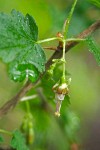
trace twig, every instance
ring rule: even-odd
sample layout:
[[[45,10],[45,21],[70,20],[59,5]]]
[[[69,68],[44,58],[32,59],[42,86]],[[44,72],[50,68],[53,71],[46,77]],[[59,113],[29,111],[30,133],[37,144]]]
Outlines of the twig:
[[[30,96],[26,96],[20,99],[22,100],[20,100],[21,102],[29,100],[34,99],[38,96],[36,95],[32,95]]]
[[[41,75],[40,77],[33,85],[31,82],[27,81],[27,82],[17,94],[7,102],[0,108],[0,116],[1,118],[4,114],[9,113],[7,112],[16,106],[16,105],[23,96],[33,87],[38,83],[39,79],[41,79]],[[93,24],[87,29],[78,35],[77,38],[82,38],[82,39],[90,35],[96,30],[100,28],[100,20],[98,21],[97,21]],[[51,57],[46,64],[46,70],[49,68],[52,63],[52,59],[60,58],[62,55],[62,47],[58,45],[57,49]],[[79,43],[80,42],[68,42],[66,46],[66,52],[67,52],[73,47]]]
[[[10,110],[15,107],[17,103],[26,93],[27,92],[31,89],[34,85],[28,81],[27,82],[17,94],[3,105],[0,109],[0,117],[4,114],[5,114]],[[34,84],[35,84],[35,83],[34,82]]]
[[[55,51],[57,50],[57,47],[44,47],[42,48],[47,49]]]
[[[83,38],[81,39],[85,38],[90,35],[94,32],[96,32],[94,31],[100,28],[100,20],[98,21],[97,21],[91,25],[91,26],[82,32],[76,37],[79,38]],[[47,70],[52,63],[52,59],[55,59],[63,57],[62,56],[62,50],[61,52],[62,48],[62,47],[58,45],[57,49],[48,61],[46,65],[46,68]],[[79,43],[80,42],[76,42],[74,41],[72,42],[68,42],[66,46],[66,52],[67,52],[73,47]]]

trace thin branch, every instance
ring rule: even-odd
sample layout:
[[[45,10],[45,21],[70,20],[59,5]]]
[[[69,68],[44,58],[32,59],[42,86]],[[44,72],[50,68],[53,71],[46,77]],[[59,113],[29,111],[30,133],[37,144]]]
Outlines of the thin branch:
[[[17,94],[3,105],[0,109],[0,117],[4,114],[5,114],[10,110],[15,107],[17,103],[26,93],[27,92],[33,87],[33,84],[28,81],[27,82]],[[35,84],[35,83],[34,82],[34,84]]]
[[[85,38],[90,35],[94,32],[96,31],[94,30],[100,29],[100,20],[98,21],[97,21],[94,23],[88,28],[78,35],[77,38],[83,38],[81,39]],[[62,47],[58,45],[57,49],[48,61],[46,65],[46,68],[47,70],[52,63],[52,59],[55,59],[63,57],[62,56],[62,50],[61,52],[62,48]],[[66,52],[67,52],[73,47],[79,43],[80,42],[74,42],[76,41],[72,42],[68,42],[66,46]]]
[[[42,47],[45,49],[56,51],[57,49],[57,47]]]
[[[0,109],[0,117],[4,116],[3,115],[8,113],[9,111],[10,110],[16,106],[16,105],[23,96],[32,88],[38,83],[39,79],[42,79],[41,78],[41,76],[43,76],[42,74],[40,77],[34,84],[30,83],[32,82],[27,81],[27,82],[17,94],[3,105]],[[78,35],[77,38],[83,38],[81,39],[85,38],[90,35],[96,30],[100,28],[100,20],[98,21],[97,21],[93,24],[87,29]],[[51,57],[46,64],[46,70],[49,68],[52,63],[52,59],[61,58],[62,54],[62,47],[58,45],[57,49]],[[75,41],[73,42],[68,42],[66,46],[66,52],[67,52],[73,47],[79,43],[80,42],[75,42]]]
[[[38,96],[36,95],[32,95],[30,96],[26,96],[20,99],[22,100],[20,100],[21,102],[34,99]]]

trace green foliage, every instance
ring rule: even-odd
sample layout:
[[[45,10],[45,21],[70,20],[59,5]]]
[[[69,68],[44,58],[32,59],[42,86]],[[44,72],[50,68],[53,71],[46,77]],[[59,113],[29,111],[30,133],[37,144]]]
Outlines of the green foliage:
[[[10,64],[10,68],[9,73],[11,78],[14,80],[23,81],[21,80],[25,79],[25,78],[27,75],[29,79],[34,82],[36,79],[37,81],[38,75],[39,77],[39,72],[41,72],[42,73],[45,69],[44,65],[45,61],[43,60],[45,60],[45,56],[43,52],[43,50],[39,44],[35,44],[34,46],[29,49],[27,50],[29,51],[20,51],[22,52],[18,55],[17,56],[15,60]]]
[[[4,142],[4,140],[2,136],[0,134],[0,143]]]
[[[77,1],[78,0],[74,0],[74,2],[72,6],[71,10],[68,17],[66,21],[65,30],[64,32],[64,36],[65,38],[68,31],[69,25],[73,14]]]
[[[88,0],[95,5],[100,8],[100,0]]]
[[[63,119],[65,120],[64,125],[64,129],[70,143],[71,142],[72,143],[77,141],[78,140],[76,135],[78,134],[76,134],[79,129],[80,125],[80,120],[76,114],[69,109],[68,109],[66,110],[65,110],[62,116]]]
[[[100,64],[100,49],[96,44],[92,38],[88,37],[86,40],[86,41],[88,44],[90,52],[93,53],[96,60],[99,66]]]
[[[28,14],[24,17],[21,13],[15,10],[14,9],[11,13],[11,15],[3,14],[5,13],[0,13],[0,56],[3,60],[4,62],[9,63],[10,67],[9,73],[11,78],[12,79],[16,81],[20,81],[24,80],[27,75],[31,81],[33,82],[38,79],[39,73],[40,72],[41,73],[45,70],[45,66],[44,66],[46,61],[44,52],[40,45],[36,43],[38,36],[38,28],[36,24],[34,19]]]
[[[17,150],[29,150],[26,145],[25,142],[25,140],[23,136],[20,131],[16,130],[13,132],[13,138],[12,136],[11,144],[10,144],[12,148],[16,149]]]

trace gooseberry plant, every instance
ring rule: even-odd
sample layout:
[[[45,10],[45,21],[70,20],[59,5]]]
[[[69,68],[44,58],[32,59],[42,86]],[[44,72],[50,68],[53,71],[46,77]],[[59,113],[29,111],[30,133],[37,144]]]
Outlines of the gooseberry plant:
[[[16,82],[18,82],[17,81],[26,83],[27,84],[33,86],[39,79],[41,80],[41,84],[40,85],[43,89],[45,94],[45,91],[50,81],[52,87],[50,87],[52,90],[52,95],[54,91],[55,97],[56,107],[55,116],[59,117],[60,115],[60,110],[62,102],[65,98],[69,103],[69,88],[71,80],[71,77],[69,77],[65,67],[66,63],[65,55],[67,47],[69,46],[70,48],[70,42],[73,45],[80,42],[85,42],[89,45],[90,50],[94,55],[99,65],[100,65],[100,51],[96,44],[94,43],[93,38],[90,37],[91,29],[87,34],[83,33],[83,38],[82,36],[74,38],[68,38],[68,31],[73,12],[77,2],[77,0],[75,0],[72,6],[71,10],[67,19],[64,23],[63,28],[61,34],[59,31],[55,37],[49,38],[42,40],[38,40],[38,27],[33,17],[28,14],[24,17],[23,14],[18,11],[14,10],[12,10],[10,15],[4,13],[0,13],[0,59],[8,65],[9,78]],[[11,109],[11,106],[15,106],[19,98],[23,101],[25,101],[27,108],[27,112],[24,118],[21,126],[21,130],[27,138],[27,144],[31,144],[32,143],[34,139],[33,122],[33,117],[31,113],[30,105],[28,100],[33,98],[33,96],[29,96],[22,99],[22,96],[19,96],[18,99],[13,100],[13,104],[8,102],[5,106],[0,109],[0,114],[5,113],[5,109],[7,108]],[[6,131],[1,129],[0,132],[8,134],[12,136],[12,139],[10,144],[12,148],[19,150],[27,150],[28,148],[25,143],[25,140],[20,132],[21,131],[16,130],[12,132]],[[45,67],[46,63],[47,62],[45,53],[43,48],[40,44],[48,42],[58,40],[59,45],[54,55],[58,53],[59,55],[60,53],[60,58],[55,57],[55,58],[51,57],[51,65]],[[59,65],[62,69],[63,70],[59,72],[60,76],[55,76],[58,71]],[[3,139],[1,135],[0,138],[0,142],[3,142]],[[50,48],[46,48],[49,49],[53,49],[52,47]]]

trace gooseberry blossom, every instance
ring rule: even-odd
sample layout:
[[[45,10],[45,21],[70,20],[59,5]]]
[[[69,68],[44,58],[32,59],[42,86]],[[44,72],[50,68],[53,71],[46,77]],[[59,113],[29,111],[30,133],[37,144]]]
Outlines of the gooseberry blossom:
[[[62,84],[57,83],[52,87],[54,88],[52,88],[55,94],[56,110],[55,115],[59,117],[60,115],[60,110],[63,99],[64,100],[66,93],[67,95],[69,91],[68,86],[66,83],[62,83]]]

